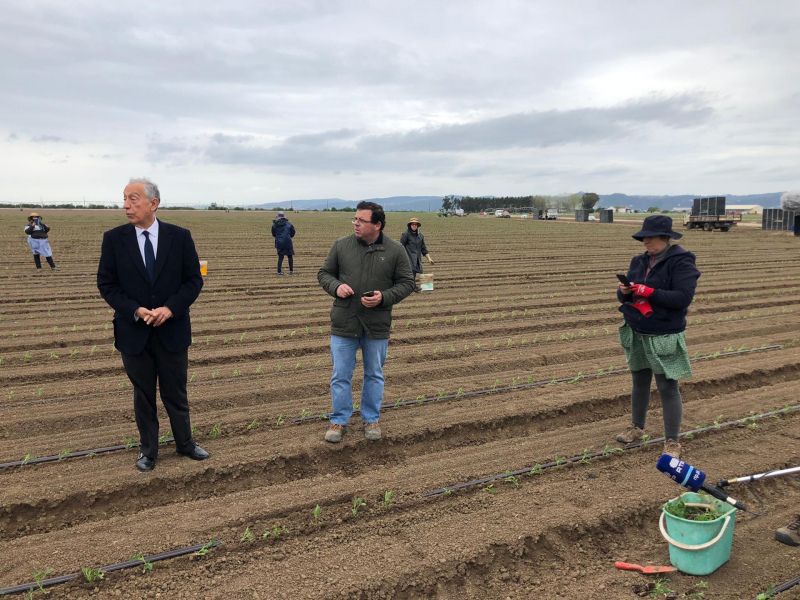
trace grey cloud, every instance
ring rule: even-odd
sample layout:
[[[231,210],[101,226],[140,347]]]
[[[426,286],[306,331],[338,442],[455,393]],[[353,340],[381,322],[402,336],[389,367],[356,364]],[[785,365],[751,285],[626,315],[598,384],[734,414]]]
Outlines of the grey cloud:
[[[699,103],[699,98],[687,96],[638,100],[612,108],[586,108],[567,111],[553,111],[521,113],[471,123],[430,128],[405,133],[369,137],[360,142],[362,149],[374,152],[406,151],[428,151],[432,152],[465,151],[521,147],[545,147],[574,143],[594,143],[628,137],[636,133],[638,126],[653,124],[678,128],[697,126],[707,123],[713,113],[712,109]]]
[[[9,134],[6,140],[8,142],[14,142],[18,140],[20,138],[19,137],[15,132],[14,134],[13,132]]]
[[[31,141],[35,143],[61,142],[65,140],[60,137],[52,135],[40,135],[38,136],[32,136]]]

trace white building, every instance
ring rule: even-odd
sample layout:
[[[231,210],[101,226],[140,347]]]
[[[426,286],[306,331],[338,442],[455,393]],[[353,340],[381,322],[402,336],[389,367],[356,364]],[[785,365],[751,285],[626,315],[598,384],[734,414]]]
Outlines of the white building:
[[[764,207],[761,205],[727,205],[726,210],[751,214],[759,215],[763,214]]]
[[[629,207],[625,206],[613,206],[615,207],[610,207],[612,208],[614,212],[622,213],[626,213],[630,212],[630,211]]]

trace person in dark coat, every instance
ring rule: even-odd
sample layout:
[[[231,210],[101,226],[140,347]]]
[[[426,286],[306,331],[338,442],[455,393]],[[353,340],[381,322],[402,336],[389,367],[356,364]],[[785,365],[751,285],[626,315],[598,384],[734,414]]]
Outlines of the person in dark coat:
[[[123,209],[129,222],[104,233],[97,275],[97,286],[103,299],[114,309],[113,323],[115,344],[134,390],[134,414],[140,437],[140,452],[136,467],[141,471],[153,471],[159,449],[159,426],[156,402],[158,388],[171,425],[177,452],[194,460],[206,460],[210,455],[194,442],[191,430],[187,392],[188,347],[191,343],[190,307],[200,294],[203,284],[197,252],[189,230],[156,219],[155,214],[160,202],[158,186],[146,179],[132,179],[124,191]]]
[[[418,218],[414,217],[409,220],[407,225],[407,229],[401,236],[400,242],[407,252],[411,265],[415,280],[414,292],[420,292],[420,288],[416,281],[417,275],[423,273],[421,258],[424,255],[432,265],[434,262],[429,254],[424,240],[424,236],[420,230],[421,224]]]
[[[38,272],[41,272],[41,256],[44,256],[50,267],[53,272],[58,270],[52,257],[52,251],[47,238],[51,228],[45,224],[39,214],[34,212],[28,218],[28,223],[23,231],[28,235],[28,245],[33,253],[35,265]]]
[[[632,391],[631,395],[632,423],[625,431],[617,436],[618,441],[629,444],[642,439],[646,413],[649,405],[651,383],[654,373],[662,404],[665,433],[664,453],[679,458],[681,449],[678,439],[682,417],[682,401],[678,387],[678,380],[692,375],[685,340],[686,316],[694,295],[700,272],[697,268],[695,255],[677,245],[670,244],[673,239],[680,239],[683,235],[672,230],[672,218],[656,214],[645,219],[641,230],[631,237],[642,242],[647,252],[633,257],[627,274],[628,284],[620,282],[617,295],[624,318],[619,335],[632,376]]]
[[[294,252],[292,239],[296,232],[294,226],[286,219],[283,211],[278,212],[271,229],[272,234],[275,239],[275,245],[278,254],[277,275],[284,275],[282,268],[284,257],[288,257],[289,271],[290,276],[294,274],[293,267],[293,258]]]

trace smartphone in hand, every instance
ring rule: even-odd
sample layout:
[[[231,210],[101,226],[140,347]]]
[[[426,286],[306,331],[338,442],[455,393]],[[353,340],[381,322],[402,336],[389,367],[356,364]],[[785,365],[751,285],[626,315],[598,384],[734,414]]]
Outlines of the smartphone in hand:
[[[374,295],[374,291],[367,291],[369,292],[364,292],[362,295],[362,297],[373,297]]]
[[[630,287],[631,284],[626,275],[617,273],[616,275],[619,281],[626,287]]]

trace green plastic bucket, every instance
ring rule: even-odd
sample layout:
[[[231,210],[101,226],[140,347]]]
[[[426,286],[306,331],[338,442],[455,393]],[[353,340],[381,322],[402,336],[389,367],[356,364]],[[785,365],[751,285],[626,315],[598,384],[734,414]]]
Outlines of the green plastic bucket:
[[[676,498],[664,504],[659,522],[660,531],[669,544],[670,563],[683,573],[694,575],[709,575],[729,560],[732,546],[736,512],[735,507],[711,497],[690,492],[686,492],[679,497],[685,503],[711,503],[722,516],[712,521],[694,521],[673,516],[667,512],[666,506],[677,500]]]

